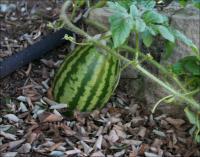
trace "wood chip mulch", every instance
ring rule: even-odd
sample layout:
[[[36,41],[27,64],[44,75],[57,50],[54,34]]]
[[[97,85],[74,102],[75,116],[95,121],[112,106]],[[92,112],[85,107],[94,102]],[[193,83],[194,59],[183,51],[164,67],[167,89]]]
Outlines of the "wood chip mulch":
[[[67,105],[54,102],[51,95],[51,83],[56,70],[59,66],[67,52],[67,45],[55,51],[56,55],[49,55],[38,61],[31,63],[27,66],[20,69],[14,73],[0,81],[0,156],[5,157],[44,157],[48,156],[57,157],[84,157],[88,156],[93,157],[185,157],[196,157],[200,156],[200,145],[195,143],[189,132],[192,127],[186,119],[172,116],[160,113],[152,115],[148,112],[145,106],[149,104],[136,103],[127,95],[126,91],[118,88],[108,104],[102,109],[96,110],[90,113],[81,113],[77,112],[71,117],[63,115],[63,111],[67,111]],[[0,12],[1,24],[0,32],[1,34],[0,39],[1,43],[0,52],[0,60],[20,50],[37,41],[48,32],[46,28],[47,21],[56,19],[59,13],[58,9],[62,1],[55,0],[55,1],[46,0],[42,1],[21,1],[19,0],[10,7],[12,11]]]

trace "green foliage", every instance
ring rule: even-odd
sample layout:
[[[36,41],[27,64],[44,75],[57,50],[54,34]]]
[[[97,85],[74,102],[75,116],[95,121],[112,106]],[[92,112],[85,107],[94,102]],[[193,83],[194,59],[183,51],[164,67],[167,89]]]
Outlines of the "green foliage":
[[[191,40],[189,39],[179,31],[170,28],[168,22],[168,18],[165,16],[157,12],[154,8],[155,2],[151,1],[133,1],[133,2],[128,9],[119,3],[115,2],[108,2],[108,5],[113,14],[109,19],[109,21],[111,25],[111,30],[114,44],[115,48],[116,48],[122,45],[126,40],[132,31],[133,32],[140,32],[144,43],[147,47],[151,46],[153,36],[159,34],[165,39],[173,43],[177,40],[181,41],[190,47],[196,52],[198,51],[197,47],[193,44]]]
[[[162,15],[154,10],[155,2],[151,0],[147,0],[149,1],[133,1],[133,2],[128,9],[119,3],[115,2],[108,2],[108,5],[113,14],[109,19],[109,21],[111,25],[111,30],[115,48],[119,47],[120,46],[124,43],[131,32],[137,32],[142,33],[143,39],[144,44],[148,47],[152,44],[152,39],[151,35],[155,35],[159,33],[166,39],[172,41],[170,42],[174,42],[174,37],[168,28],[164,26],[169,23],[167,21],[167,17]],[[149,39],[145,39],[146,35]]]
[[[109,18],[109,22],[111,23],[111,30],[113,35],[114,47],[116,48],[124,43],[125,41],[128,37],[132,29],[133,25],[133,21],[131,17],[128,13],[126,9],[117,3],[115,3],[109,2],[108,4],[111,9],[114,10],[115,10],[115,14]]]
[[[157,28],[159,32],[162,36],[164,38],[168,40],[173,43],[174,43],[175,39],[174,35],[173,35],[167,27],[161,25],[157,25]]]
[[[198,56],[188,56],[186,57],[185,57],[181,59],[175,64],[173,66],[173,72],[178,75],[186,75],[191,77],[192,76],[199,76],[200,79],[200,60],[196,57]]]
[[[185,113],[190,123],[193,124],[193,128],[190,130],[190,134],[193,135],[194,135],[195,142],[196,140],[199,144],[200,142],[200,117],[199,115],[200,113],[197,112],[197,113],[192,112],[187,106],[184,110]]]
[[[200,0],[179,0],[179,4],[183,7],[184,7],[188,4],[191,4],[197,8],[200,9]]]

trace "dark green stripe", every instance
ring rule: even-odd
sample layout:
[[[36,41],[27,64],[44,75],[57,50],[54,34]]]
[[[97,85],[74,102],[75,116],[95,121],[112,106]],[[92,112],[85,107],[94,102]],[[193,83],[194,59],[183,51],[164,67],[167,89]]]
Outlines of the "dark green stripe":
[[[83,48],[83,50],[80,50],[82,47],[76,51],[74,52],[73,53],[69,58],[66,58],[65,62],[64,62],[62,67],[61,67],[57,77],[55,81],[55,86],[53,87],[58,88],[58,92],[53,94],[55,95],[54,96],[57,101],[59,101],[59,97],[63,94],[64,90],[63,84],[64,85],[71,75],[70,73],[69,75],[70,72],[75,73],[75,68],[74,70],[75,66],[77,69],[78,64],[76,64],[80,62],[78,61],[83,59],[86,54],[87,53],[83,53],[89,50],[90,48],[90,46],[88,47]],[[61,81],[59,79],[66,69],[67,70],[69,68],[68,65],[69,64],[78,56],[74,53],[82,53],[74,64],[73,64],[69,67],[73,67],[66,75],[65,73],[66,77],[61,84],[61,86],[60,87],[56,87],[56,85],[57,81]]]
[[[73,54],[77,53],[81,48],[82,47],[79,47],[75,49],[74,52],[73,52],[68,56],[66,56],[63,62],[59,68],[59,70],[58,70],[56,75],[54,79],[54,83],[53,87],[54,89],[55,85],[62,74],[65,69],[66,71],[66,69],[62,67],[66,67],[66,65],[70,63],[70,62],[77,56]]]
[[[106,59],[104,59],[104,62],[100,65],[103,66],[104,66],[104,68],[100,67],[98,67],[102,69],[101,70],[98,74],[99,77],[97,78],[94,86],[89,96],[88,97],[88,98],[85,104],[86,104],[82,110],[83,111],[88,111],[87,108],[89,107],[90,103],[96,95],[97,92],[100,85],[101,85],[101,81],[103,80],[100,80],[104,77],[102,76],[105,75],[104,69],[105,71],[105,65]]]
[[[77,104],[79,101],[80,97],[84,95],[85,85],[86,87],[88,83],[91,79],[95,71],[97,66],[98,66],[96,59],[95,59],[96,57],[94,56],[93,60],[92,58],[92,63],[89,65],[88,66],[86,69],[87,69],[87,72],[84,78],[81,82],[81,86],[76,90],[80,92],[77,92],[77,93],[74,97],[70,103],[69,101],[69,110],[72,110],[76,108],[77,105],[78,107],[78,104]],[[84,60],[83,64],[85,62]]]
[[[84,51],[79,52],[81,51],[78,52],[81,53],[82,53],[76,61],[77,62],[73,62],[75,63],[70,66],[71,67],[73,68],[69,70],[65,75],[66,76],[62,83],[61,84],[59,88],[59,90],[56,96],[56,99],[59,103],[60,101],[60,99],[63,94],[64,94],[65,90],[65,85],[71,78],[72,74],[76,73],[78,71],[78,67],[80,64],[84,64],[85,62],[85,58],[87,58],[87,55],[91,54],[87,52],[89,51],[82,50]],[[67,67],[67,63],[66,65],[66,69],[64,68],[66,71],[67,69],[68,68],[70,67]],[[75,56],[77,57],[76,54]],[[63,76],[63,73],[62,74]]]
[[[105,84],[103,90],[102,88],[102,92],[101,95],[100,95],[95,107],[93,108],[96,108],[103,107],[98,105],[104,105],[105,101],[106,101],[105,99],[107,94],[110,94],[109,91],[110,84],[113,82],[111,82],[111,78],[112,78],[114,74],[112,72],[113,67],[115,67],[114,64],[115,66],[115,61],[114,63],[113,59],[110,59],[109,63],[110,63],[109,69],[107,75],[106,79],[105,80]]]

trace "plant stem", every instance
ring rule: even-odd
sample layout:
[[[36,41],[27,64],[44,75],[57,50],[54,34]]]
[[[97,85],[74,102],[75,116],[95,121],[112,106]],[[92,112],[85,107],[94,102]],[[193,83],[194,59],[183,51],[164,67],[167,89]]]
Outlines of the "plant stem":
[[[139,45],[139,33],[137,32],[136,31],[135,36],[136,50],[135,57],[135,61],[138,62],[139,52],[140,51],[139,48],[140,50]]]
[[[173,95],[169,95],[165,97],[164,97],[161,99],[156,103],[151,111],[153,113],[154,113],[156,109],[161,102],[165,100],[173,97]]]
[[[148,61],[156,67],[164,74],[165,74],[174,80],[181,89],[186,93],[187,93],[187,91],[182,84],[178,79],[178,78],[171,73],[167,70],[163,66],[153,59],[148,59]],[[132,53],[136,53],[136,49],[134,49],[126,45],[122,46],[121,47],[121,48],[126,50]],[[144,59],[146,56],[144,53],[140,52],[139,52],[139,56],[143,57]]]
[[[69,0],[67,1],[63,4],[63,5],[61,9],[61,12],[60,17],[67,26],[67,27],[76,33],[87,38],[88,39],[92,38],[90,37],[92,36],[90,36],[85,32],[79,28],[74,26],[66,15],[66,13],[65,13],[69,8],[72,4],[72,2],[73,1]]]
[[[76,12],[78,7],[77,6],[77,2],[75,2],[72,13],[71,17],[71,21],[74,19],[75,15]]]
[[[136,68],[145,75],[149,77],[151,79],[156,82],[160,85],[166,89],[175,96],[182,99],[183,100],[188,103],[192,105],[191,107],[195,109],[200,110],[200,105],[194,100],[185,96],[182,94],[181,94],[168,85],[163,82],[149,72],[145,69],[139,65],[137,65]]]

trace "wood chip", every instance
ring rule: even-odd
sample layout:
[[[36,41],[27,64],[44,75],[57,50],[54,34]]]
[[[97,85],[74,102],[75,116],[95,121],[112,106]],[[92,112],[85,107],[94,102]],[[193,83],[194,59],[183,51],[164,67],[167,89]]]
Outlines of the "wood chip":
[[[15,140],[16,140],[16,135],[10,134],[11,133],[6,133],[2,131],[0,131],[0,135],[6,138],[6,139]]]

